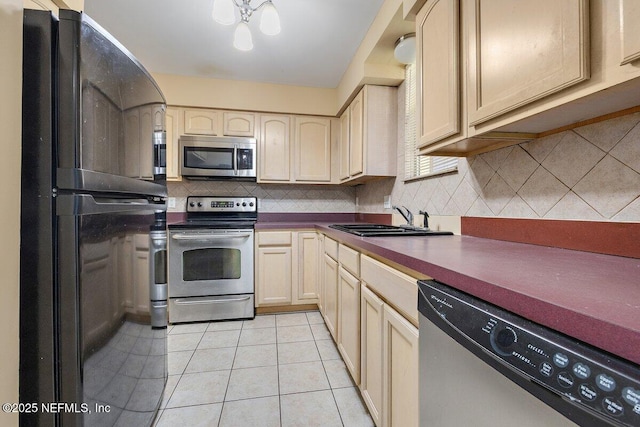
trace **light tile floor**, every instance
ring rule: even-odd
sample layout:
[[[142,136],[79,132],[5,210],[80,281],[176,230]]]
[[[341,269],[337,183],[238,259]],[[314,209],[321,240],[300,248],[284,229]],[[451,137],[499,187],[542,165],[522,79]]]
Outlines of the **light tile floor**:
[[[168,331],[169,375],[166,391],[156,423],[156,427],[181,426],[232,427],[271,426],[370,426],[374,425],[319,313],[319,311],[256,316],[255,320],[186,324],[170,326]]]

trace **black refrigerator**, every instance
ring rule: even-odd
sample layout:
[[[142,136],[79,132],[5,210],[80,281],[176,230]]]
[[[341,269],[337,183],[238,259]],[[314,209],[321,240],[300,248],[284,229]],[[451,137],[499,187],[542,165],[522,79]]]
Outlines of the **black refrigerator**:
[[[167,379],[166,244],[165,99],[158,86],[141,64],[118,42],[85,14],[61,9],[57,17],[46,11],[24,10],[22,187],[21,191],[20,402],[25,405],[19,420],[22,426],[151,426],[160,405]]]

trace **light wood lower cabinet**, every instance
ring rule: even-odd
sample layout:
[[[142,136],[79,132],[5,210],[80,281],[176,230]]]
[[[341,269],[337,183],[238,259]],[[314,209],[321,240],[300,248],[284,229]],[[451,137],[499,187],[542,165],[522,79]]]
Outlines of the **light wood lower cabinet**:
[[[383,427],[390,427],[400,426],[407,427],[417,427],[419,423],[418,392],[418,373],[419,367],[418,336],[418,329],[409,322],[391,307],[385,304],[383,310]]]
[[[363,399],[377,427],[382,426],[383,390],[382,378],[383,340],[382,336],[383,326],[383,310],[384,302],[370,290],[362,285],[361,290],[361,379],[360,388]]]
[[[323,274],[324,300],[323,305],[324,311],[323,315],[326,325],[335,342],[338,340],[338,333],[337,329],[338,319],[338,262],[326,253],[324,253]]]
[[[319,283],[319,271],[318,258],[319,254],[318,247],[318,238],[317,234],[314,230],[313,232],[297,232],[293,233],[297,238],[297,280],[294,281],[293,292],[293,304],[309,304],[318,303]]]
[[[418,406],[418,329],[378,296],[363,284],[361,291],[361,393],[373,419],[378,427],[411,426],[418,426],[419,417]]]
[[[343,267],[339,266],[338,301],[338,349],[356,385],[360,384],[360,280]]]
[[[292,232],[288,231],[278,231],[274,232],[256,232],[256,241],[257,245],[256,256],[256,306],[271,305],[289,305],[292,301],[293,265]]]
[[[274,306],[304,304],[314,304],[318,302],[319,275],[318,254],[318,239],[316,231],[261,231],[256,233],[256,306]]]

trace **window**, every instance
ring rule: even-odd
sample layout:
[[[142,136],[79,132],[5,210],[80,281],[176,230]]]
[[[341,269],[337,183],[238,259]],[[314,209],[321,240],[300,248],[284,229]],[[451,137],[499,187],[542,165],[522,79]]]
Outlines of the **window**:
[[[417,155],[417,139],[416,90],[416,64],[408,64],[406,68],[405,88],[406,92],[405,97],[405,181],[415,179],[457,171],[458,158],[454,157],[426,156],[421,156]]]

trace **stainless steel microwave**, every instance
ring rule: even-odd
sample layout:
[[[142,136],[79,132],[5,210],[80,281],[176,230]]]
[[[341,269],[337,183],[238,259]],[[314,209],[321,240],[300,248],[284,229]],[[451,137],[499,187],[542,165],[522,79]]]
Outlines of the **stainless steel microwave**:
[[[182,176],[191,179],[214,179],[219,178],[232,179],[255,180],[256,176],[256,148],[257,144],[255,138],[237,137],[193,136],[181,136],[179,141],[180,155],[180,172]]]

